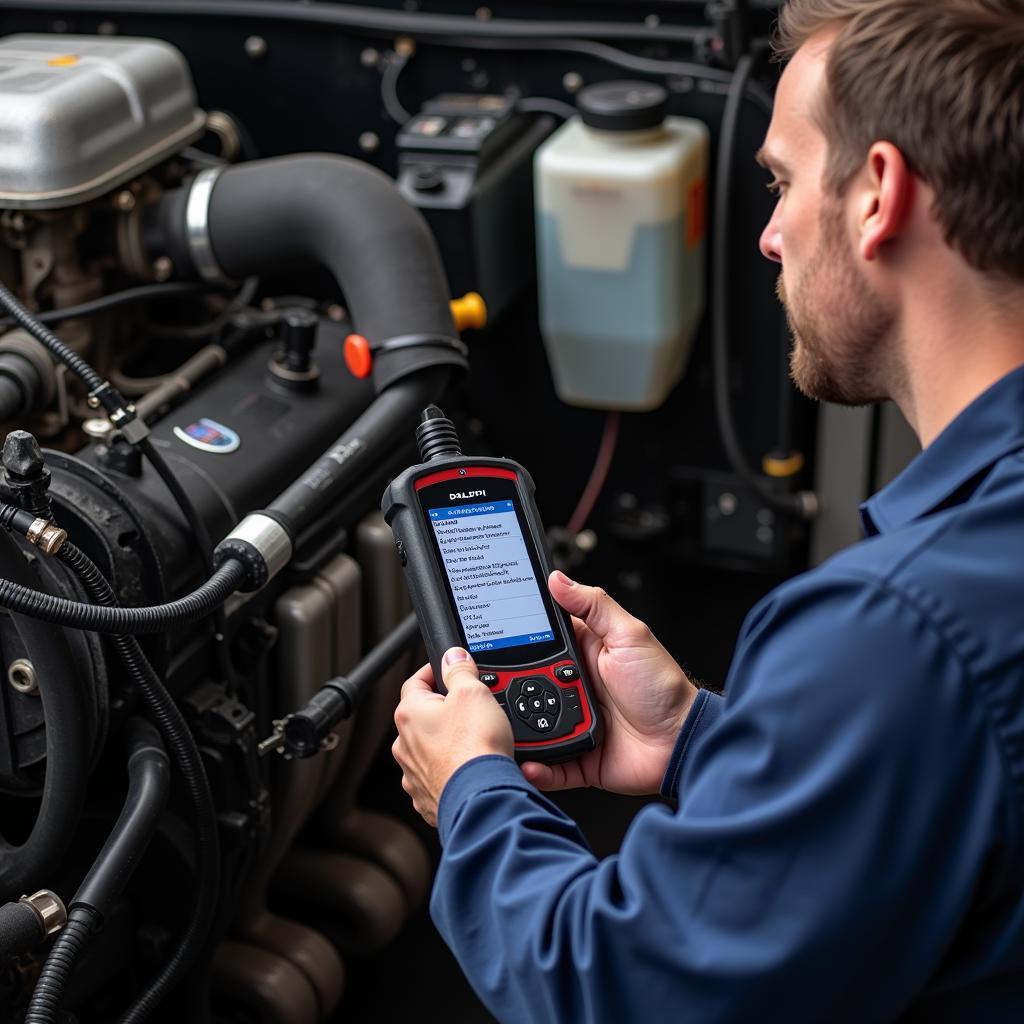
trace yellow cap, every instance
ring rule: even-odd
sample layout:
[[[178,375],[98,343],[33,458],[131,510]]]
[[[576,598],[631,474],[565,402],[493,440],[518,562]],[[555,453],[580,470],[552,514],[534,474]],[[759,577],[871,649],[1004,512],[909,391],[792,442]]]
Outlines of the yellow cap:
[[[784,478],[796,475],[803,469],[805,462],[803,454],[799,452],[795,452],[783,458],[770,456],[765,456],[762,461],[762,467],[765,474],[775,478]]]
[[[452,299],[449,304],[456,328],[460,332],[466,329],[477,328],[483,328],[487,323],[487,309],[483,297],[475,292],[469,292],[460,298]]]
[[[50,58],[47,62],[48,66],[53,67],[67,67],[76,65],[79,61],[79,57],[75,55],[67,54]]]

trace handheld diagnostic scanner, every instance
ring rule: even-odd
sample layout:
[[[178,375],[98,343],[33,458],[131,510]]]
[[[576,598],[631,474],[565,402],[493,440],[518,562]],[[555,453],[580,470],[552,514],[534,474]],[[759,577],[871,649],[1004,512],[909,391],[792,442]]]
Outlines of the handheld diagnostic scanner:
[[[448,647],[462,646],[474,656],[481,677],[511,720],[517,761],[535,760],[550,763],[571,759],[597,746],[602,723],[578,654],[570,618],[550,597],[546,581],[551,569],[531,478],[521,465],[506,459],[463,456],[455,428],[438,407],[429,406],[416,431],[422,462],[401,473],[387,488],[381,506],[391,528],[439,691],[444,693],[440,661]]]

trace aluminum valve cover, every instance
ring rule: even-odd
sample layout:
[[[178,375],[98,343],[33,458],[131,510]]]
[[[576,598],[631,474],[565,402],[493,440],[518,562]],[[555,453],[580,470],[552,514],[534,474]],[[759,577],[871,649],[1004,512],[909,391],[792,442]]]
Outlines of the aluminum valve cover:
[[[0,208],[60,208],[94,198],[180,150],[203,132],[206,115],[198,109],[188,66],[179,51],[164,42],[149,39],[19,34],[0,39]]]

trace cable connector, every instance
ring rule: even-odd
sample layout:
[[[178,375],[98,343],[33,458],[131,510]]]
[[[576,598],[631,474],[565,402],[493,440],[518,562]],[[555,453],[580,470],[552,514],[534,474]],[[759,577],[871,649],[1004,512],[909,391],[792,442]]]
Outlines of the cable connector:
[[[17,533],[48,555],[53,555],[59,552],[67,540],[66,531],[47,520],[35,516],[31,513],[9,504],[0,503],[0,528]]]
[[[243,583],[238,589],[244,592],[252,592],[261,588],[288,564],[293,552],[292,540],[289,532],[274,514],[263,511],[249,514],[218,544],[214,552],[214,567],[218,568],[229,560],[235,560],[243,566],[246,574]]]
[[[62,928],[67,920],[67,913],[64,903],[56,894],[49,890],[44,889],[36,892],[29,896],[21,896],[18,902],[31,908],[37,917],[42,938],[46,938],[54,934]]]
[[[97,409],[101,407],[105,410],[111,423],[131,445],[136,445],[150,434],[149,428],[143,419],[138,417],[135,407],[108,381],[104,380],[101,385],[90,392],[87,398],[87,402],[90,408]]]
[[[28,541],[48,555],[56,555],[67,540],[67,534],[65,530],[43,519],[34,519],[24,535]]]
[[[341,721],[352,717],[358,705],[361,684],[346,677],[337,677],[324,685],[301,710],[273,722],[274,730],[271,736],[259,744],[258,751],[261,756],[273,751],[281,754],[287,759],[308,758],[337,747],[337,735],[330,731]]]
[[[337,746],[337,737],[331,730],[340,722],[353,716],[358,709],[363,693],[385,673],[407,649],[419,633],[416,614],[409,614],[346,675],[331,678],[313,695],[302,709],[273,722],[274,732],[258,745],[260,757],[276,751],[287,759],[311,757]]]

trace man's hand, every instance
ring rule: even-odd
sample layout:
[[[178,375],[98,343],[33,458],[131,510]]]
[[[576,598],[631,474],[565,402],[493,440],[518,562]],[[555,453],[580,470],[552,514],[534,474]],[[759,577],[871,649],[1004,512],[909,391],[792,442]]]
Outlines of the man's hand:
[[[529,762],[521,766],[525,776],[540,789],[550,790],[592,786],[627,794],[657,793],[680,729],[698,690],[642,621],[627,613],[601,589],[577,584],[560,572],[553,572],[548,580],[552,597],[572,615],[579,649],[605,722],[604,742],[575,761],[553,766]]]
[[[431,825],[436,826],[438,801],[450,777],[461,765],[478,756],[489,754],[513,755],[513,738],[510,723],[486,685],[480,682],[475,665],[468,653],[459,647],[446,652],[442,665],[443,681],[449,693],[444,697],[435,691],[432,666],[424,666],[404,684],[401,699],[394,716],[399,735],[392,747],[393,755],[403,770],[403,788],[412,797],[414,809]]]

